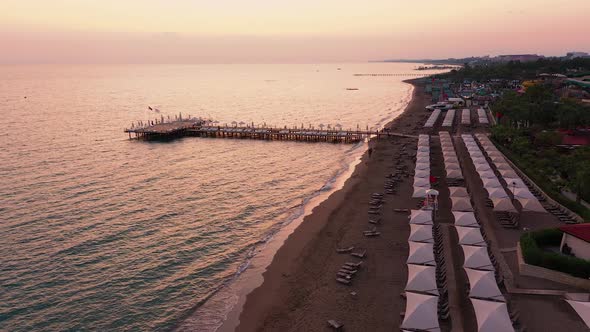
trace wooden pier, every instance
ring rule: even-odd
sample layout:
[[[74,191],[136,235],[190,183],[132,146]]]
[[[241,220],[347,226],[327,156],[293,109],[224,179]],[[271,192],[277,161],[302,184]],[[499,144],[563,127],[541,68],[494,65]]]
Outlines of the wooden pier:
[[[347,143],[356,143],[372,137],[382,138],[393,137],[410,137],[414,138],[417,136],[396,133],[385,130],[344,130],[336,128],[329,129],[299,128],[279,128],[263,126],[216,126],[201,120],[185,120],[166,123],[157,123],[146,127],[125,129],[125,132],[129,134],[129,138],[144,139],[148,140],[153,139],[163,139],[188,136],[219,138],[250,139],[266,140],[289,141],[314,142]]]

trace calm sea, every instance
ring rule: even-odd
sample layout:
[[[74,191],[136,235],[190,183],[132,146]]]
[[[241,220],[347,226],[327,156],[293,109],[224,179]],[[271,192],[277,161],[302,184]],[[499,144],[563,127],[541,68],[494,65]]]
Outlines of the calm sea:
[[[309,199],[330,189],[333,182],[364,149],[365,144],[347,145],[222,139],[187,138],[166,142],[129,141],[122,130],[134,121],[178,114],[208,117],[224,123],[239,122],[297,126],[342,124],[345,128],[378,127],[397,116],[409,102],[411,87],[395,76],[353,76],[357,73],[415,73],[413,64],[310,64],[302,65],[248,65],[0,66],[0,109],[3,122],[0,141],[0,330],[13,331],[100,330],[171,330],[208,298],[243,270],[254,251],[290,220],[299,216]],[[161,115],[148,111],[147,105],[161,109]]]

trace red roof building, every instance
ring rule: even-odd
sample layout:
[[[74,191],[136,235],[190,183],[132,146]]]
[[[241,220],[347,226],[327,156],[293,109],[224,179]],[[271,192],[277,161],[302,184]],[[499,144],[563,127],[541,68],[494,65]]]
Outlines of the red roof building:
[[[559,227],[560,230],[563,231],[563,235],[560,250],[565,253],[570,253],[579,258],[590,260],[590,223],[583,224],[569,225]]]

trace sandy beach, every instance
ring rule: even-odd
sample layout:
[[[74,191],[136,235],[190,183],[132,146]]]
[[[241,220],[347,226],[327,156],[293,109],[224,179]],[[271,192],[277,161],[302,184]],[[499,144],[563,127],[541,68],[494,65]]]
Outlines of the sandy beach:
[[[386,202],[381,215],[381,222],[377,227],[381,235],[374,238],[365,237],[362,232],[371,228],[367,211],[371,193],[384,191],[384,183],[388,174],[392,173],[404,144],[413,145],[416,140],[409,138],[394,138],[386,140],[372,141],[373,152],[370,158],[366,153],[343,189],[335,193],[313,210],[278,251],[264,275],[264,283],[248,295],[237,331],[294,331],[329,330],[326,321],[332,318],[344,324],[346,330],[390,331],[399,327],[401,321],[399,313],[404,309],[400,294],[405,287],[407,270],[405,263],[409,230],[407,226],[407,214],[393,212],[397,208],[407,208],[416,203],[410,198],[411,186],[410,177],[399,184],[395,195],[386,195]],[[430,97],[425,95],[422,87],[417,86],[414,90],[412,100],[403,114],[386,126],[394,132],[411,134],[421,127],[428,114],[423,107],[429,103]],[[362,268],[349,286],[337,283],[334,277],[342,264],[360,260],[347,254],[336,253],[336,249],[354,246],[356,251],[366,250]],[[401,164],[410,168],[413,164],[412,158],[402,157]]]

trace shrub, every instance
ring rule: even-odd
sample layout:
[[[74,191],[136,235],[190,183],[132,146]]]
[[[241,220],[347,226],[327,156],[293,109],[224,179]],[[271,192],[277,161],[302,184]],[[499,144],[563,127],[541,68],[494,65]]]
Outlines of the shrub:
[[[539,246],[551,246],[560,244],[562,232],[557,229],[548,229],[539,231],[526,233],[521,236],[520,241],[521,248],[524,260],[528,264],[535,265],[569,274],[576,277],[585,278],[590,278],[590,261],[553,252],[543,251]]]

